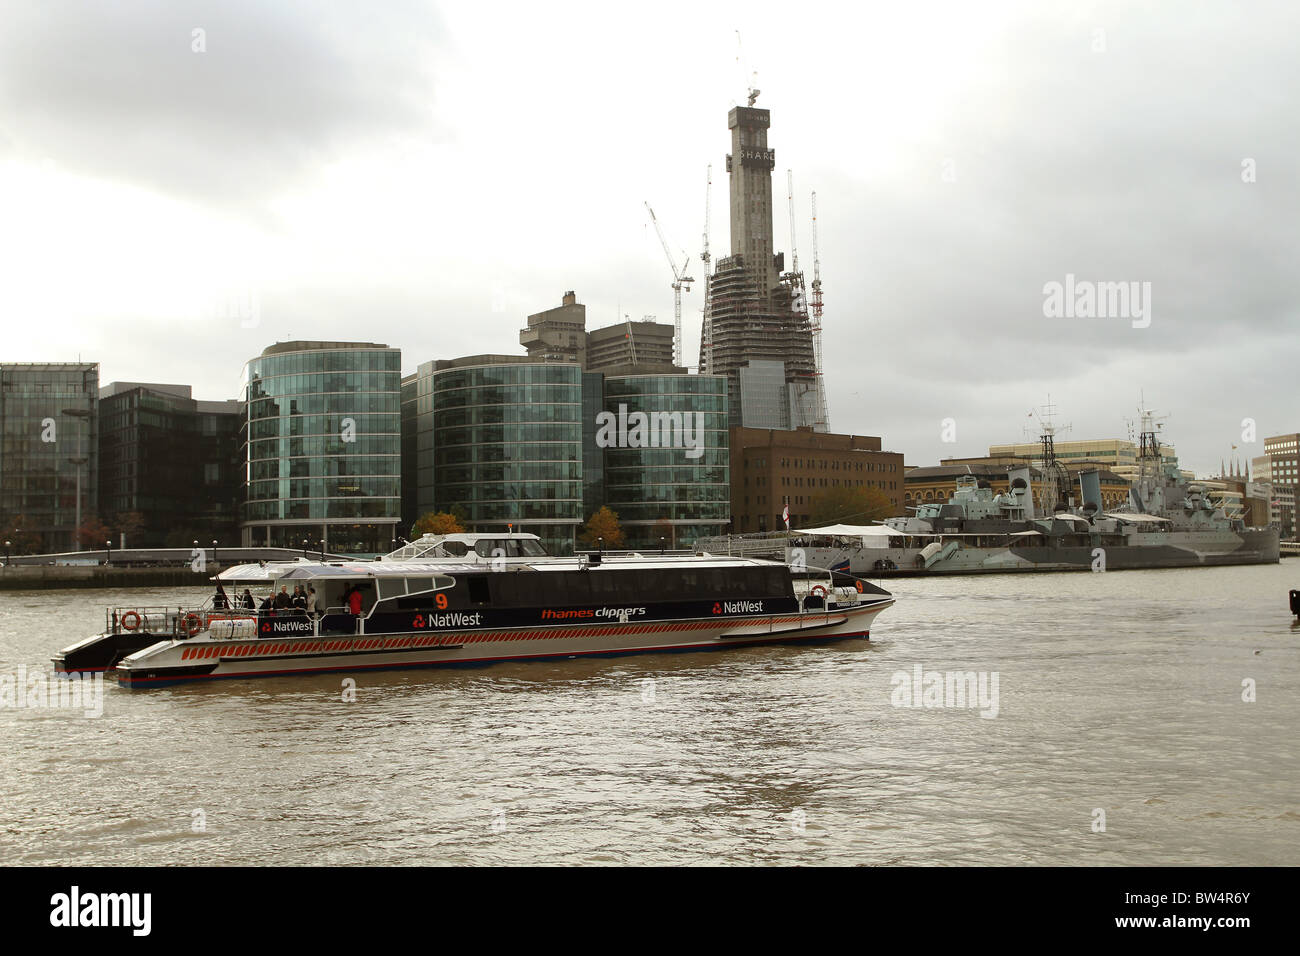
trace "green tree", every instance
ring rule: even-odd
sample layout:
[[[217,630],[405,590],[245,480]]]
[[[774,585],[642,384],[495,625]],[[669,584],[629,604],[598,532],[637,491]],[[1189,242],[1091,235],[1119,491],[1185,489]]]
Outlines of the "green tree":
[[[125,534],[128,547],[140,547],[139,535],[145,529],[146,523],[145,517],[141,512],[133,511],[131,512],[121,512],[113,516],[110,526],[115,538]]]
[[[0,544],[7,539],[10,543],[10,553],[16,555],[41,553],[44,549],[42,535],[38,532],[25,530],[30,524],[24,514],[13,518],[5,516],[0,517]]]
[[[880,489],[868,486],[854,487],[841,486],[829,488],[812,498],[809,522],[814,527],[843,523],[857,525],[864,525],[889,517],[893,514],[893,506],[889,499]]]
[[[603,505],[599,510],[592,514],[586,524],[584,531],[578,540],[591,548],[601,547],[615,549],[620,548],[624,540],[624,535],[619,522],[617,513]]]
[[[418,519],[412,527],[411,533],[413,538],[417,538],[424,534],[446,535],[445,534],[461,533],[465,531],[457,514],[453,512],[427,512]]]

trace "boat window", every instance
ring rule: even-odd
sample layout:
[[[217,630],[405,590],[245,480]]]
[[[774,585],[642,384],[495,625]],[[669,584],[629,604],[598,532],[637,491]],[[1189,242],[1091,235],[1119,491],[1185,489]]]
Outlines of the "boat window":
[[[405,579],[406,585],[406,594],[412,594],[424,592],[433,590],[433,577],[413,577]]]
[[[618,592],[618,572],[604,571],[587,571],[590,580],[589,584],[593,600],[599,602],[609,602]]]
[[[405,582],[403,578],[392,577],[394,578],[380,578],[376,579],[376,583],[379,600],[384,600],[403,595],[406,593],[405,588]]]
[[[446,541],[441,544],[442,549],[447,555],[458,557],[466,555],[469,549],[465,543],[460,541]]]
[[[528,557],[542,557],[547,555],[547,551],[539,541],[524,539],[519,542],[524,555]]]
[[[481,605],[490,603],[490,595],[487,577],[483,575],[473,575],[465,578],[469,602],[474,605]]]
[[[480,539],[475,543],[474,548],[477,555],[484,557],[491,557],[498,556],[505,553],[503,548],[496,556],[493,551],[502,548],[502,543],[500,539]]]
[[[779,567],[766,568],[766,589],[768,594],[774,596],[788,596],[792,594],[792,586],[789,573],[785,568]]]
[[[597,572],[564,572],[561,577],[560,599],[556,602],[568,605],[584,605],[594,602],[591,579]]]

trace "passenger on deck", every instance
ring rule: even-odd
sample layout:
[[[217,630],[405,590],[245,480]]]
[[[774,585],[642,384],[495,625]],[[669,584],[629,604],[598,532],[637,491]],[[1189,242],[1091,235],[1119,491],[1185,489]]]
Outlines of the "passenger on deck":
[[[287,590],[287,585],[282,585],[280,591],[275,597],[274,606],[277,610],[290,609],[292,606],[292,600]]]
[[[259,614],[267,616],[274,616],[274,603],[273,594],[268,594],[259,607]]]
[[[350,613],[355,617],[360,616],[362,608],[362,596],[358,586],[353,585],[348,594],[348,605]]]
[[[295,590],[292,599],[292,603],[295,613],[299,615],[305,615],[307,610],[307,601],[305,592],[302,585],[295,585]]]
[[[255,609],[256,604],[250,590],[246,587],[242,597],[242,608],[250,610]]]
[[[214,610],[228,610],[230,607],[230,602],[224,591],[223,585],[219,583],[215,594],[212,600],[212,605]]]
[[[319,617],[323,615],[324,609],[322,600],[318,596],[313,587],[309,585],[307,589],[307,606],[310,614],[315,617]]]

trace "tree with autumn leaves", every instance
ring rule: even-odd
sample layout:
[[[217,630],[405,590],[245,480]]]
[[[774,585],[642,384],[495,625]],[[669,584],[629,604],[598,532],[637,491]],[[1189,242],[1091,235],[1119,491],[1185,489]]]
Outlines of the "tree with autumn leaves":
[[[623,545],[624,537],[617,514],[606,506],[602,506],[598,511],[594,512],[588,520],[579,541],[591,548],[603,548],[618,549]]]
[[[444,535],[448,534],[461,533],[465,531],[454,508],[452,512],[427,512],[418,519],[412,527],[411,534],[414,539],[426,534]]]
[[[827,489],[812,498],[808,521],[811,526],[816,527],[837,524],[866,525],[893,515],[893,506],[888,497],[879,489],[867,486],[853,487],[842,486]]]

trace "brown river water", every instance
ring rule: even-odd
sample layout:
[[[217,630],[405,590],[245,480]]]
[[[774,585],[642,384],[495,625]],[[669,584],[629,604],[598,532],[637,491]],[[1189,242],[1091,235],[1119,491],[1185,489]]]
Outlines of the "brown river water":
[[[1287,590],[1300,585],[1300,560],[1273,566],[896,580],[886,585],[900,600],[876,621],[872,640],[806,647],[774,647],[355,675],[355,702],[344,701],[344,675],[233,680],[145,691],[125,691],[106,681],[99,717],[78,709],[0,705],[0,864],[325,864],[929,864],[1252,865],[1300,863],[1300,634],[1287,607]],[[49,669],[51,653],[102,628],[105,604],[191,604],[210,592],[201,589],[0,592],[0,677]],[[983,677],[984,702],[921,695],[926,674],[954,671]],[[900,706],[920,667],[915,706]]]

